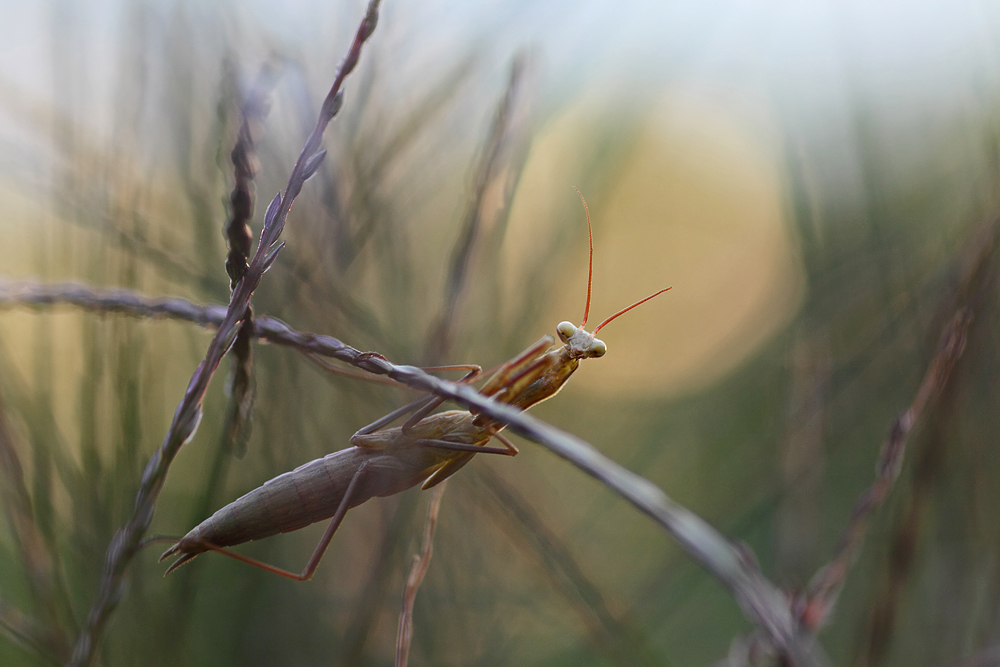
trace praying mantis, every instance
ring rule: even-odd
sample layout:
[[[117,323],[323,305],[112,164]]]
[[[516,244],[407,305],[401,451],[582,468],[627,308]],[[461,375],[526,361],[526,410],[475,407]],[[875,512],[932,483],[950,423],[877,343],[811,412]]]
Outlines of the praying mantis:
[[[432,395],[403,407],[357,431],[350,439],[351,446],[310,462],[274,478],[221,509],[186,534],[159,558],[179,557],[167,568],[165,575],[204,552],[214,551],[300,582],[311,578],[348,510],[371,499],[393,495],[420,484],[422,489],[432,488],[454,474],[478,454],[517,455],[518,448],[500,433],[506,425],[470,411],[454,410],[433,413],[445,399]],[[595,337],[598,331],[617,317],[672,288],[664,288],[611,315],[590,332],[585,329],[591,306],[594,246],[589,208],[578,190],[586,212],[590,245],[587,298],[583,322],[578,326],[563,320],[555,329],[563,346],[552,348],[554,340],[549,334],[497,369],[479,390],[483,395],[525,410],[557,394],[585,359],[603,357],[607,351],[606,343]],[[228,550],[231,546],[295,530],[329,518],[330,523],[302,573],[294,573]],[[468,370],[463,382],[473,382],[481,373],[479,366],[451,366],[424,370]],[[409,413],[413,413],[401,427],[386,428]],[[494,437],[503,447],[487,446]]]

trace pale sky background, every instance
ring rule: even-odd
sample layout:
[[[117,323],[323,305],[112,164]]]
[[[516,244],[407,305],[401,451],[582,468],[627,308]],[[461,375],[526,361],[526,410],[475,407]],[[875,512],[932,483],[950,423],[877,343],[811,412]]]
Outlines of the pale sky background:
[[[580,182],[576,164],[585,158],[594,129],[620,113],[639,113],[646,151],[629,157],[644,168],[613,188],[597,226],[614,231],[598,238],[595,308],[605,314],[665,284],[676,285],[667,307],[646,307],[608,330],[608,343],[619,355],[614,364],[601,364],[584,388],[694,391],[725,373],[792,318],[802,298],[795,246],[786,224],[785,156],[791,144],[814,163],[808,178],[848,206],[864,207],[866,183],[857,148],[860,121],[887,160],[878,173],[884,183],[901,182],[940,160],[958,122],[990,116],[1000,96],[1000,2],[846,2],[417,2],[385,1],[376,42],[362,60],[375,63],[381,96],[405,106],[470,53],[476,56],[471,86],[482,100],[494,99],[506,79],[513,54],[526,49],[536,67],[532,103],[538,126],[509,233],[525,242],[504,258],[511,276],[539,259],[529,248],[541,221],[575,205],[570,186]],[[45,145],[2,103],[16,98],[44,109],[53,105],[54,50],[72,54],[77,80],[65,81],[73,115],[97,144],[111,135],[118,99],[115,88],[130,38],[149,40],[153,54],[171,48],[173,18],[180,14],[201,28],[195,42],[174,46],[204,52],[203,62],[219,62],[222,47],[205,41],[204,35],[223,34],[262,58],[270,50],[310,64],[308,89],[317,100],[361,14],[365,3],[300,0],[289,2],[67,2],[7,2],[0,28],[0,170],[9,192],[20,176],[45,173]],[[586,267],[579,264],[561,292],[553,295],[541,331],[576,313]],[[138,7],[162,29],[137,37],[128,33],[126,17]],[[0,254],[0,273],[16,273],[25,253]],[[146,152],[156,154],[157,132],[151,127],[142,139]],[[0,223],[24,228],[26,216],[7,215]],[[474,112],[487,119],[493,105],[481,103]],[[210,118],[214,107],[192,110],[200,118]],[[260,62],[242,63],[251,77]],[[378,49],[396,57],[378,60]]]
[[[843,78],[849,75],[895,114],[925,113],[963,103],[968,96],[992,91],[998,79],[1000,2],[917,0],[913,2],[764,2],[748,0],[704,2],[384,2],[382,28],[399,42],[467,46],[479,51],[502,72],[510,52],[529,45],[539,53],[544,69],[545,91],[552,104],[586,86],[653,88],[679,76],[737,86],[766,85],[821,123],[825,114],[843,104]],[[107,87],[121,33],[121,3],[102,0],[83,2],[6,2],[0,32],[0,74],[19,87],[44,97],[51,91],[52,27],[60,21],[71,22],[83,37],[73,47],[93,75],[87,86]],[[168,15],[178,7],[212,22],[220,9],[239,14],[263,36],[292,54],[298,46],[329,40],[329,29],[341,16],[348,31],[362,11],[363,3],[297,0],[280,3],[250,0],[243,2],[146,2],[149,11]],[[94,94],[95,98],[113,101],[109,96]]]

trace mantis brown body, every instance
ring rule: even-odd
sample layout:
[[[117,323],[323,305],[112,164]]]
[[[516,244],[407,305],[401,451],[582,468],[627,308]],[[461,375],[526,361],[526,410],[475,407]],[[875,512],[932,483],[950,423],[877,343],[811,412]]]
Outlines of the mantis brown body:
[[[519,450],[500,433],[505,425],[469,411],[452,410],[431,414],[444,400],[435,396],[408,405],[359,430],[350,440],[352,446],[313,461],[269,481],[214,513],[166,551],[160,560],[180,554],[165,572],[169,572],[210,549],[298,581],[310,579],[347,511],[375,497],[388,497],[421,483],[424,490],[449,478],[478,453],[513,455]],[[563,345],[551,350],[553,339],[547,335],[496,371],[479,391],[502,402],[525,410],[557,394],[578,367],[581,359],[604,356],[608,346],[594,335],[611,320],[671,288],[663,289],[610,316],[589,333],[584,327],[589,315],[593,269],[593,239],[590,233],[590,272],[584,320],[579,327],[564,321],[555,328]],[[223,549],[246,542],[296,530],[331,517],[331,522],[305,569],[298,575]],[[412,415],[402,427],[383,428],[412,411]],[[462,381],[472,381],[479,373],[478,367],[466,367],[473,369]],[[494,437],[503,443],[503,448],[486,446]]]

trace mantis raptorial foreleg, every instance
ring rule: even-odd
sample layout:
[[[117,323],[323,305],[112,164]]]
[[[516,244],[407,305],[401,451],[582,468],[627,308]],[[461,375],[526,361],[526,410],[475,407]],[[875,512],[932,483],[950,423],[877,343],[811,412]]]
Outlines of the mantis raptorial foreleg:
[[[522,384],[524,379],[537,379],[537,370],[546,365],[543,355],[551,346],[554,341],[550,335],[545,335],[535,343],[517,356],[501,365],[490,377],[479,392],[487,396],[495,396],[498,392],[511,393],[503,391],[515,383]]]

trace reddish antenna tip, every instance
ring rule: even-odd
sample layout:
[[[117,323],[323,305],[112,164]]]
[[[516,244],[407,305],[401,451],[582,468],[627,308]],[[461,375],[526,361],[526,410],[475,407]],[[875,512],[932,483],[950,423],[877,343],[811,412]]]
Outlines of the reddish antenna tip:
[[[594,249],[591,220],[588,206],[586,201],[579,189],[573,186],[573,188],[579,196],[584,206],[587,219],[590,250],[588,279],[587,298],[584,317],[580,327],[583,328],[588,320],[591,303],[593,270],[593,259]]]
[[[658,291],[651,295],[644,298],[621,310],[607,318],[596,327],[593,332],[595,334],[603,327],[616,318],[634,308],[673,288],[671,286]]]

